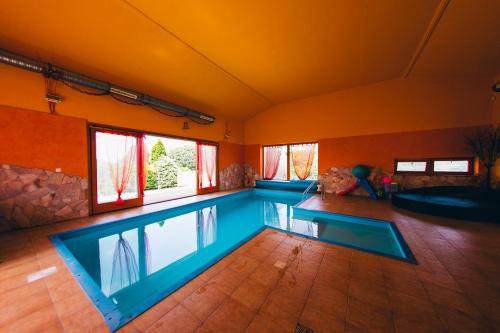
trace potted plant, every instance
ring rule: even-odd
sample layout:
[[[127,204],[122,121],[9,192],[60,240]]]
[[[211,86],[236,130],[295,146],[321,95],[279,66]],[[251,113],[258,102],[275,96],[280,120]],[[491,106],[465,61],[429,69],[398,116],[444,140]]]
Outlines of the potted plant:
[[[466,137],[466,142],[469,149],[475,156],[477,156],[486,169],[485,187],[487,191],[491,191],[491,172],[496,162],[500,157],[500,125],[477,130],[473,135]]]

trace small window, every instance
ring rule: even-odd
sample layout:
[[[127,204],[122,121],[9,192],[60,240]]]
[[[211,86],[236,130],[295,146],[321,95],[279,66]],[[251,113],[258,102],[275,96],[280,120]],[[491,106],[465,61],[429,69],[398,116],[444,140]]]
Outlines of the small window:
[[[425,173],[427,169],[427,161],[400,161],[396,160],[395,173]]]
[[[471,159],[451,159],[447,160],[433,160],[433,173],[444,173],[465,174],[470,174],[472,170],[472,163]]]

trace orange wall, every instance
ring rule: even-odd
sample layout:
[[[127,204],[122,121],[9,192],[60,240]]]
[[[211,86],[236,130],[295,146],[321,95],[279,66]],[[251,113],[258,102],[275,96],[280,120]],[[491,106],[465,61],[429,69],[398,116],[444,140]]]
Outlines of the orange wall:
[[[201,125],[190,122],[190,130],[182,130],[183,118],[173,118],[165,116],[147,107],[133,106],[120,103],[108,96],[95,97],[82,94],[74,91],[59,83],[57,90],[58,94],[62,96],[64,101],[56,107],[59,114],[86,119],[90,122],[153,132],[214,141],[223,141],[226,122],[231,135],[229,142],[243,143],[243,122],[226,118],[215,115],[217,119],[213,125]],[[39,74],[29,72],[5,65],[0,64],[0,105],[5,105],[44,112],[48,112],[47,104],[44,99],[45,89],[43,77]]]
[[[319,172],[323,173],[333,166],[351,167],[357,164],[364,164],[383,168],[388,171],[392,171],[394,167],[394,159],[399,158],[455,157],[466,157],[471,156],[465,145],[465,136],[474,132],[478,127],[468,127],[412,132],[406,132],[325,139],[319,140]]]
[[[262,173],[261,166],[262,168],[262,149],[261,145],[245,145],[244,155],[245,161],[245,163],[249,165],[256,171],[260,174]]]
[[[430,79],[412,77],[405,79],[398,79],[299,100],[278,105],[256,115],[245,122],[245,144],[270,144],[312,141],[329,138],[401,132],[484,125],[491,122],[492,103],[491,98],[491,78],[479,79]]]
[[[221,170],[235,163],[240,164],[244,164],[244,145],[226,142],[220,142],[219,147],[219,169]]]
[[[85,120],[78,118],[52,115],[45,113],[14,108],[4,106],[0,106],[0,140],[1,144],[0,153],[0,163],[12,164],[25,167],[33,167],[55,171],[56,168],[62,168],[62,172],[88,178],[88,166],[87,129]]]

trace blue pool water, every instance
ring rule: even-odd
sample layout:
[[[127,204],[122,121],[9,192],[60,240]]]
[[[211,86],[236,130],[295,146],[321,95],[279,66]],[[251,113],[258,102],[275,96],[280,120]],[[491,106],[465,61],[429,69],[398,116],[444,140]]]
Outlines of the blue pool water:
[[[265,228],[269,227],[348,246],[404,260],[411,261],[412,256],[393,224],[383,221],[376,221],[293,208],[301,199],[301,193],[253,189],[201,202],[104,225],[89,227],[52,236],[53,241],[73,273],[106,320],[110,329],[115,330],[172,292],[216,262]]]

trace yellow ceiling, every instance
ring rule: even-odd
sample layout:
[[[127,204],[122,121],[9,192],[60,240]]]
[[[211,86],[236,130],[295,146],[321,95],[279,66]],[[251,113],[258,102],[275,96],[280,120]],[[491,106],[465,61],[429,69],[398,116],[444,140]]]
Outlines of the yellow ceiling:
[[[225,0],[188,1],[121,0],[90,0],[77,2],[53,0],[0,1],[0,47],[44,60],[205,112],[243,119],[278,103],[403,76],[439,5],[440,0],[358,0],[352,1],[316,0],[312,1],[280,0],[231,1]],[[412,70],[413,75],[493,75],[498,68],[499,46],[500,1],[482,0],[475,1],[452,0]]]

